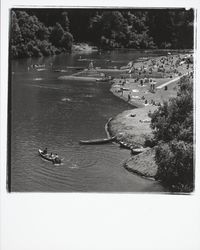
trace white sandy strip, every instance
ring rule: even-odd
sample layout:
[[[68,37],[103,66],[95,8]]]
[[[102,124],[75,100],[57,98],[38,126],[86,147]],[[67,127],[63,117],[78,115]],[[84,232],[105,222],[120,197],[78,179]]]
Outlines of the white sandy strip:
[[[176,81],[180,80],[183,76],[187,75],[187,73],[183,75],[175,78],[157,87],[157,89],[160,89]]]
[[[180,79],[182,77],[177,77],[173,79],[157,87],[157,89],[160,89],[176,81]]]

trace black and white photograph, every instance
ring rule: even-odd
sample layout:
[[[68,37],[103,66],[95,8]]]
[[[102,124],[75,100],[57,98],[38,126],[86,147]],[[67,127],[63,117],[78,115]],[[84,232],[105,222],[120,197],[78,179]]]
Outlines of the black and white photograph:
[[[180,194],[193,192],[195,188],[194,133],[194,101],[195,69],[194,62],[195,8],[10,8],[9,13],[10,18],[9,35],[8,117],[8,145],[7,188],[9,192],[126,192]]]
[[[199,32],[200,20],[200,5],[198,0],[108,1],[74,0],[70,2],[63,0],[1,0],[1,30],[0,117],[0,250],[200,250],[199,234],[200,230],[200,191],[199,146],[200,91],[199,87],[200,75],[200,36]]]

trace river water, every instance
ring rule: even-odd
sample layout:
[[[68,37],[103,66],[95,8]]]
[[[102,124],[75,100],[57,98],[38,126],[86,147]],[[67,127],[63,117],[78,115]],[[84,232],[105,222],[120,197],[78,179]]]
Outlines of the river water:
[[[62,75],[71,74],[71,71],[65,72],[55,72],[50,68],[64,69],[68,66],[88,66],[87,58],[93,58],[95,66],[108,67],[108,65],[117,66],[125,65],[130,60],[149,55],[143,52],[127,51],[116,51],[114,52],[98,54],[94,52],[90,54],[82,54],[60,55],[52,57],[36,59],[21,59],[12,61],[11,98],[11,164],[10,168],[11,178],[11,191],[20,192],[160,192],[164,191],[163,187],[158,183],[154,181],[145,179],[131,173],[124,169],[123,165],[124,161],[130,157],[130,151],[124,149],[120,149],[117,144],[97,145],[79,145],[79,139],[90,139],[106,137],[104,126],[108,119],[127,109],[133,108],[123,101],[112,95],[109,91],[110,87],[108,83],[100,83],[84,81],[69,81],[59,80],[58,77]],[[42,159],[38,155],[38,148],[45,148],[46,146],[50,152],[57,152],[63,159],[63,164],[55,167],[53,164]],[[45,71],[28,70],[28,66],[34,63],[50,65]]]

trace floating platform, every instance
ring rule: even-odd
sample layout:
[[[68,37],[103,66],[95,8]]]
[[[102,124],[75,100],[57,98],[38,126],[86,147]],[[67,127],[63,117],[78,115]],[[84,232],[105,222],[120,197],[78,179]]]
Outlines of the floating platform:
[[[110,73],[108,72],[113,73],[125,73],[129,70],[125,69],[111,69],[113,68],[107,69],[98,68],[94,69],[98,72],[100,72],[105,73],[103,72]]]
[[[60,80],[74,80],[78,81],[76,80],[81,81],[88,81],[97,82],[95,81],[99,78],[95,77],[91,77],[81,76],[76,76],[71,75],[67,76],[61,76],[57,78]]]
[[[60,80],[74,80],[85,81],[100,82],[104,83],[106,82],[110,82],[108,81],[112,80],[112,78],[102,77],[97,76],[97,77],[81,76],[74,75],[71,75],[67,76],[61,76],[57,78]]]

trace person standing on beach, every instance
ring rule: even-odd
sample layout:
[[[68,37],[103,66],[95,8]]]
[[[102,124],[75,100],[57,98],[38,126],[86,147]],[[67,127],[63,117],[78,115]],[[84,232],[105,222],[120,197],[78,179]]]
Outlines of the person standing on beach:
[[[94,69],[93,61],[91,60],[88,67],[90,71],[91,70]]]
[[[151,92],[154,93],[155,91],[155,87],[156,83],[157,82],[153,81],[151,83]]]
[[[128,103],[131,99],[131,96],[129,92],[128,97],[128,101],[127,99]]]
[[[121,96],[123,96],[123,88],[120,88]]]

